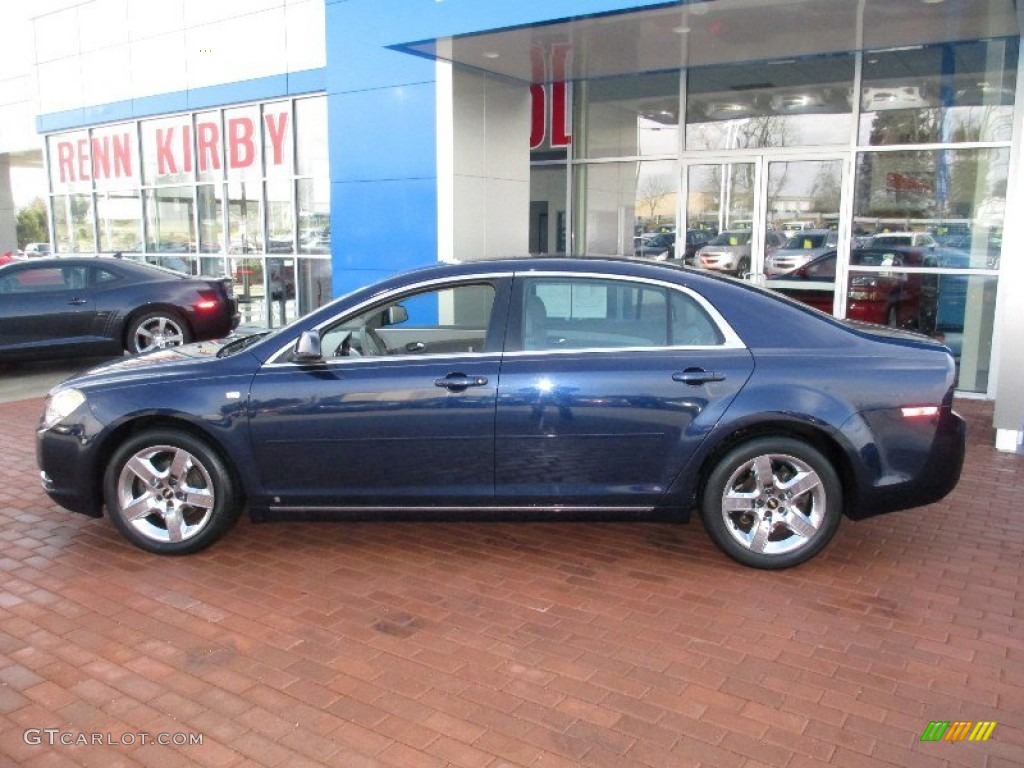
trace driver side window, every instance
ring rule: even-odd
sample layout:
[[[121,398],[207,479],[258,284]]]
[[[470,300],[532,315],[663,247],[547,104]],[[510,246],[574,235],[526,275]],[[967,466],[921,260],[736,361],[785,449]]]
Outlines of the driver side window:
[[[468,284],[419,292],[378,304],[325,329],[321,338],[324,357],[372,357],[394,355],[420,355],[483,352],[496,292],[492,284]]]

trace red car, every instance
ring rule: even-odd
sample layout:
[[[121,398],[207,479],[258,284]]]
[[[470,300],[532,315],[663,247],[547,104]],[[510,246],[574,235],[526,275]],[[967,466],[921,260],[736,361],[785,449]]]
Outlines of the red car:
[[[846,318],[870,323],[906,328],[919,328],[921,323],[922,308],[922,275],[890,270],[894,268],[924,265],[923,256],[919,251],[907,249],[900,250],[866,248],[852,250],[851,265],[862,267],[877,267],[878,271],[866,273],[853,272],[849,275]],[[770,287],[792,298],[831,314],[834,300],[837,252],[833,250],[822,255],[802,267],[774,278]]]

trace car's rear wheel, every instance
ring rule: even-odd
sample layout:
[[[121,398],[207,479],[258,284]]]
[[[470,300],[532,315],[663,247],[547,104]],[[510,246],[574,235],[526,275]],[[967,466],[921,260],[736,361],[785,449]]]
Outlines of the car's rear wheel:
[[[134,319],[130,325],[126,337],[126,348],[128,352],[135,354],[149,350],[185,344],[191,342],[191,333],[187,325],[179,315],[169,310],[160,310],[145,313]]]
[[[132,437],[115,452],[107,467],[104,480],[104,492],[108,513],[121,533],[135,545],[148,551],[163,554],[188,554],[205,548],[222,536],[234,524],[239,512],[232,476],[224,463],[207,443],[183,431],[164,429],[149,431]]]
[[[750,263],[749,259],[744,258],[739,261],[737,265],[736,276],[742,277],[749,272],[750,268]]]
[[[836,532],[842,512],[841,483],[832,465],[818,450],[798,440],[781,438],[758,438],[733,448],[715,466],[708,478],[702,500],[702,516],[710,537],[725,553],[743,564],[764,569],[786,568],[806,561],[827,545]]]

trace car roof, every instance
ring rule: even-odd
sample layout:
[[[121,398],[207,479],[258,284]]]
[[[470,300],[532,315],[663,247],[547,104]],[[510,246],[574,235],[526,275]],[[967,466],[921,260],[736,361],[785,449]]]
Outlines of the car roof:
[[[18,261],[3,265],[4,267],[15,266],[34,269],[44,267],[79,266],[96,266],[111,267],[122,272],[130,273],[138,276],[153,277],[161,276],[169,278],[178,278],[187,279],[193,276],[180,273],[154,265],[129,259],[116,258],[111,255],[92,255],[90,256],[51,256]]]

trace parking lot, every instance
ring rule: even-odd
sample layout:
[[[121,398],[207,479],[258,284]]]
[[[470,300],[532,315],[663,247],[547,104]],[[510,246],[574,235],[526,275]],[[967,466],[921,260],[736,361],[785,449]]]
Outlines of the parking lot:
[[[62,512],[39,488],[32,441],[43,389],[0,403],[0,763],[14,765],[177,766],[545,766],[960,766],[1002,768],[1024,765],[1024,595],[1022,582],[1024,458],[992,449],[991,405],[968,400],[957,403],[972,427],[966,470],[959,487],[942,504],[842,526],[829,550],[806,565],[784,572],[758,572],[730,562],[711,545],[699,522],[683,527],[665,522],[458,522],[242,523],[219,544],[191,558],[161,558],[133,549],[108,523]],[[996,722],[988,741],[920,741],[930,721]]]

